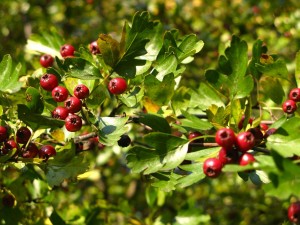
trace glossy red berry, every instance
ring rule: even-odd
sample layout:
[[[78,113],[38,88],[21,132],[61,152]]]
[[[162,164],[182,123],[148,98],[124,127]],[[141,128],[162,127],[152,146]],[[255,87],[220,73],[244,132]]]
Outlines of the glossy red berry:
[[[242,166],[244,166],[252,163],[255,162],[255,159],[253,155],[249,153],[245,153],[241,155],[239,160],[239,164]]]
[[[117,142],[120,147],[128,147],[130,145],[131,141],[130,137],[126,134],[122,135],[121,135],[120,139],[117,141],[119,142]]]
[[[45,68],[51,67],[53,64],[54,60],[52,56],[48,54],[45,54],[41,56],[40,59],[40,65]]]
[[[0,142],[1,142],[5,141],[8,137],[8,131],[6,127],[4,126],[0,126]]]
[[[260,126],[261,130],[266,131],[270,128],[269,127],[267,124],[263,123],[261,123]]]
[[[65,101],[65,108],[67,108],[67,110],[71,113],[75,113],[80,111],[82,107],[82,103],[81,100],[76,97],[72,97],[74,96],[70,97]]]
[[[90,93],[89,90],[89,88],[83,84],[80,84],[76,86],[73,93],[75,94],[73,95],[80,99],[84,99],[88,97]]]
[[[69,113],[68,109],[62,106],[59,106],[55,108],[52,112],[52,117],[56,119],[65,120]]]
[[[290,205],[288,209],[288,218],[290,221],[291,222],[295,224],[299,224],[300,222],[300,202],[295,202],[291,204]]]
[[[238,151],[237,151],[234,149],[232,149],[228,150],[223,147],[222,147],[219,152],[218,155],[218,159],[221,161],[222,165],[229,164],[233,164],[238,162],[239,156]]]
[[[223,147],[227,149],[232,149],[236,141],[236,137],[232,129],[226,128],[221,128],[216,132],[215,139],[216,143]]]
[[[220,160],[216,158],[209,158],[205,160],[203,164],[203,171],[206,176],[212,178],[218,177],[221,173],[222,169],[222,164]]]
[[[244,114],[238,124],[238,127],[240,131],[243,127],[245,119],[245,115]],[[253,119],[251,116],[248,121],[248,124],[252,125],[253,121]]]
[[[125,92],[127,88],[127,83],[125,79],[120,77],[115,78],[111,79],[108,85],[108,89],[110,92],[111,93],[116,95],[121,94]]]
[[[58,87],[58,81],[57,77],[53,74],[47,74],[49,73],[45,74],[41,77],[40,81],[40,85],[43,89],[47,91],[52,91],[57,85]]]
[[[89,49],[91,53],[95,55],[100,53],[100,51],[97,41],[94,41],[89,44]]]
[[[26,144],[29,140],[31,136],[31,130],[30,132],[29,128],[25,127],[22,127],[18,129],[16,135],[16,139],[17,143],[24,144]]]
[[[33,158],[37,156],[39,152],[38,147],[35,145],[37,144],[35,144],[31,142],[32,143],[29,143],[27,147],[23,153],[22,156],[24,158]]]
[[[59,86],[55,87],[52,91],[52,98],[57,102],[61,102],[65,101],[68,97],[69,94],[67,89],[65,87],[61,86]]]
[[[80,130],[82,126],[82,121],[81,117],[75,114],[69,114],[65,120],[65,126],[67,130],[71,132],[75,132]]]
[[[39,158],[45,159],[49,159],[48,158],[56,155],[56,151],[54,147],[51,145],[43,145],[40,149],[39,154]]]
[[[193,139],[203,136],[202,133],[201,133],[197,131],[193,131],[195,132],[190,132],[188,136],[188,139],[193,143],[203,143],[203,138],[198,139],[194,140]]]
[[[294,113],[297,109],[297,105],[295,101],[288,99],[290,100],[286,100],[282,105],[282,108],[285,113],[290,114]]]
[[[251,149],[255,146],[255,138],[253,134],[251,132],[247,131],[246,132],[242,132],[237,135],[236,138],[236,145],[239,151],[244,152],[245,152]]]
[[[2,154],[6,154],[10,151],[15,148],[17,149],[18,147],[17,143],[12,139],[7,141],[6,141],[3,146],[1,152],[2,150]]]
[[[289,99],[295,101],[295,102],[299,102],[300,100],[300,88],[296,88],[292,89],[289,93]]]
[[[61,46],[60,51],[60,53],[63,58],[69,57],[73,57],[74,55],[75,49],[72,45],[68,44],[63,44],[65,45]]]

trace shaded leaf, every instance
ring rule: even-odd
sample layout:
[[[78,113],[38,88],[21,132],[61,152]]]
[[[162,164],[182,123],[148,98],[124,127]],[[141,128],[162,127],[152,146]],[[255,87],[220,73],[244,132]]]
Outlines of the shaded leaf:
[[[111,67],[114,67],[120,58],[120,49],[119,42],[114,39],[109,35],[104,34],[100,34],[98,39],[97,42],[101,53],[103,57],[104,62]]]
[[[171,132],[171,128],[169,124],[166,119],[161,116],[157,114],[153,114],[149,113],[147,114],[139,114],[139,122],[144,124],[152,128],[154,132],[155,131],[167,133],[169,133]]]

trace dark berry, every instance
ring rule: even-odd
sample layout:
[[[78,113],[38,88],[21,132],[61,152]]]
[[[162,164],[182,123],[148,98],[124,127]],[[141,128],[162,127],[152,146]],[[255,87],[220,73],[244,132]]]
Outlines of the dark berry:
[[[80,111],[82,107],[82,103],[81,100],[76,97],[72,97],[74,96],[70,97],[66,100],[64,104],[65,104],[65,108],[67,108],[67,110],[71,113],[75,113]]]
[[[126,80],[120,77],[115,78],[111,79],[108,85],[108,89],[110,92],[111,93],[116,95],[121,94],[125,92],[127,88],[127,84]]]
[[[56,76],[52,74],[45,74],[41,77],[40,81],[40,85],[43,89],[47,91],[52,91],[57,85],[58,87],[58,80]]]
[[[288,218],[290,221],[291,222],[295,224],[299,224],[300,222],[300,202],[295,202],[291,204],[290,205],[288,209]]]
[[[55,87],[52,91],[52,98],[57,102],[61,102],[65,101],[68,97],[68,93],[69,94],[67,89],[66,88],[61,86],[59,86]]]
[[[67,130],[71,132],[75,132],[80,130],[82,126],[82,121],[81,117],[75,114],[69,114],[65,120],[65,126]]]
[[[29,143],[27,147],[23,153],[22,156],[24,158],[33,158],[37,156],[39,152],[38,147],[37,148],[36,144],[32,143]]]
[[[64,107],[60,106],[57,106],[52,112],[52,117],[56,119],[65,120],[69,113],[68,109]]]
[[[41,66],[45,67],[46,68],[51,67],[53,64],[54,60],[52,56],[48,54],[45,54],[40,57],[40,62]]]
[[[51,145],[43,145],[40,150],[39,153],[39,158],[46,159],[47,159],[52,156],[56,155],[56,151],[54,147]]]
[[[295,101],[295,102],[299,102],[300,100],[300,88],[296,88],[292,89],[289,93],[289,99]]]
[[[0,126],[0,142],[1,142],[5,141],[8,137],[8,132],[7,127],[3,126]]]
[[[95,55],[100,53],[100,49],[99,49],[97,41],[94,41],[89,44],[89,49],[91,53]]]
[[[3,206],[11,208],[15,205],[15,197],[11,194],[5,194],[2,199],[2,202]]]
[[[193,143],[203,143],[203,138],[198,139],[194,140],[192,139],[196,139],[195,138],[203,136],[202,133],[195,131],[194,132],[190,132],[188,136],[188,139]]]
[[[295,101],[288,99],[290,100],[286,100],[282,105],[282,108],[285,113],[290,114],[294,113],[297,109],[297,105]]]
[[[241,155],[239,160],[239,164],[242,166],[244,166],[252,163],[255,162],[255,159],[253,155],[249,153],[245,153]]]
[[[239,155],[237,150],[233,149],[228,150],[223,147],[222,147],[219,152],[218,155],[218,159],[221,161],[222,165],[229,164],[233,164],[238,162]]]
[[[237,146],[239,151],[244,152],[248,151],[249,150],[254,147],[255,143],[255,139],[254,135],[250,132],[246,131],[247,132],[242,132],[237,135],[236,138],[236,146]]]
[[[88,87],[83,84],[80,84],[76,86],[73,93],[74,93],[75,96],[80,99],[83,99],[88,97],[90,92],[89,91]]]
[[[26,144],[30,138],[31,136],[31,130],[30,132],[29,128],[25,127],[22,127],[18,129],[16,135],[16,139],[17,143],[24,144]]]
[[[240,131],[243,127],[245,119],[245,115],[244,114],[238,124],[238,127]],[[253,121],[253,119],[251,116],[248,121],[248,124],[252,125]]]
[[[254,128],[249,128],[247,131],[252,133],[255,139],[255,145],[257,145],[262,142],[262,141],[264,137],[264,135],[261,130],[260,127],[256,127]]]
[[[215,158],[209,158],[205,160],[203,164],[203,171],[206,176],[211,178],[215,178],[219,176],[221,174],[222,170],[222,163],[219,159]]]
[[[271,135],[275,133],[277,130],[276,128],[270,128],[265,132],[264,137],[266,139]]]
[[[232,149],[236,141],[236,137],[232,129],[226,128],[220,128],[216,133],[215,139],[216,143],[223,147],[227,149]]]
[[[118,141],[118,145],[121,147],[128,147],[130,145],[131,141],[130,137],[126,134],[123,134]]]
[[[66,45],[61,46],[60,51],[61,56],[64,58],[69,57],[73,57],[74,55],[75,49],[72,45],[68,44],[64,44]]]

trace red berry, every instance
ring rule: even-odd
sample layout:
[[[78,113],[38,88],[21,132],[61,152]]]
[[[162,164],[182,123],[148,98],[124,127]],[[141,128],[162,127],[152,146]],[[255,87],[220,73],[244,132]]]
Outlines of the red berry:
[[[195,131],[194,132],[190,132],[188,136],[188,139],[193,143],[203,143],[203,138],[194,140],[192,140],[198,137],[203,136],[202,133]]]
[[[240,130],[244,127],[243,126],[245,120],[245,116],[244,114],[238,124],[239,131]],[[251,116],[248,121],[248,124],[252,125],[253,121],[253,119]]]
[[[30,132],[29,128],[25,127],[22,127],[18,129],[16,135],[16,139],[17,143],[24,144],[26,144],[30,138],[31,136],[31,130]]]
[[[25,158],[33,158],[37,156],[39,152],[38,147],[33,143],[29,143],[25,151],[23,152],[22,157]]]
[[[290,114],[294,113],[297,109],[297,106],[295,101],[288,99],[290,100],[286,100],[282,105],[282,108],[285,113]]]
[[[244,153],[244,154],[240,156],[239,163],[241,166],[244,166],[252,163],[255,162],[255,159],[253,155],[249,153]]]
[[[46,68],[51,67],[53,64],[54,60],[52,56],[48,54],[45,54],[40,57],[40,62],[41,66],[45,67]]]
[[[82,103],[81,100],[76,97],[69,97],[65,102],[65,108],[67,108],[67,110],[71,113],[75,113],[80,111],[82,107]]]
[[[292,89],[289,93],[289,99],[295,101],[295,102],[299,102],[300,100],[300,88],[296,88]]]
[[[4,126],[0,126],[0,142],[1,142],[5,141],[8,137],[8,132],[6,127]]]
[[[64,58],[69,57],[73,57],[74,55],[75,49],[72,45],[68,44],[64,44],[66,45],[61,46],[60,51],[61,56]]]
[[[45,74],[41,77],[40,81],[40,85],[43,89],[47,91],[52,91],[57,85],[58,87],[58,81],[57,77],[53,74]]]
[[[242,132],[237,135],[236,140],[236,145],[241,152],[245,152],[249,150],[254,147],[255,143],[255,138],[253,134],[251,132],[247,131],[246,132]]]
[[[80,130],[82,126],[82,120],[80,116],[73,114],[69,114],[65,120],[65,126],[67,130],[71,132],[75,132]]]
[[[266,131],[268,130],[269,126],[267,124],[263,123],[261,123],[260,126],[261,130]]]
[[[65,101],[68,97],[68,93],[69,94],[67,89],[66,88],[61,86],[59,86],[55,87],[52,91],[52,98],[57,102],[61,102]]]
[[[6,142],[4,144],[2,148],[2,154],[6,154],[10,151],[15,148],[17,149],[18,147],[17,143],[13,140],[11,140],[13,139],[9,140]]]
[[[290,221],[291,222],[295,224],[299,224],[300,220],[300,202],[295,202],[291,204],[288,209],[288,218]]]
[[[222,164],[220,160],[216,158],[209,158],[205,160],[203,164],[203,171],[205,175],[211,178],[214,178],[219,176],[222,170]]]
[[[74,90],[74,94],[77,98],[82,99],[86,98],[88,97],[90,92],[89,91],[88,87],[83,84],[80,84],[76,86]]]
[[[260,127],[256,127],[254,128],[249,128],[247,131],[252,133],[255,139],[255,145],[257,145],[262,142],[262,141],[264,137],[264,135],[261,130]]]
[[[125,79],[120,77],[115,78],[111,79],[108,85],[108,88],[111,93],[116,95],[121,94],[125,92],[127,88],[127,83]]]
[[[95,55],[100,53],[100,51],[97,41],[94,41],[89,44],[89,49],[91,53]]]
[[[234,149],[232,149],[228,150],[223,147],[222,147],[219,152],[218,157],[219,160],[221,161],[222,165],[229,164],[233,164],[237,162],[238,162],[238,158],[239,158],[238,152]]]
[[[56,155],[56,151],[54,147],[51,145],[43,145],[40,150],[39,153],[39,158],[47,159],[52,156]]]
[[[60,106],[56,107],[52,112],[52,117],[56,119],[65,120],[69,113],[68,109],[64,107]]]
[[[232,129],[226,128],[220,128],[216,133],[215,139],[216,143],[217,143],[221,146],[227,149],[232,149],[236,141],[236,138],[234,133]]]

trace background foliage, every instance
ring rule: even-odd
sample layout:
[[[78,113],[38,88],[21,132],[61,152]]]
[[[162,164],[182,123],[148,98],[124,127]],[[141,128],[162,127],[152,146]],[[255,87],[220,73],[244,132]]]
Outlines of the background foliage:
[[[35,166],[28,166],[20,178],[19,172],[11,167],[5,167],[0,176],[3,196],[6,189],[12,191],[18,201],[17,206],[11,209],[1,206],[0,219],[5,218],[7,224],[15,224],[19,221],[23,224],[91,224],[188,224],[212,224],[282,224],[286,219],[286,209],[289,203],[286,199],[280,200],[264,194],[268,187],[263,189],[249,181],[245,182],[235,174],[230,172],[214,180],[205,179],[187,188],[178,188],[172,192],[156,191],[153,186],[148,185],[150,177],[131,173],[127,166],[124,151],[114,145],[102,150],[98,149],[87,154],[85,159],[91,166],[92,170],[76,179],[65,181],[51,192],[43,180],[38,178],[42,175]],[[268,86],[268,78],[263,78],[261,88],[268,93],[275,93],[271,90],[277,88],[284,94],[297,83],[293,79],[295,67],[295,56],[300,44],[299,20],[300,14],[298,1],[237,1],[206,1],[202,0],[162,1],[139,1],[135,0],[125,1],[113,0],[109,1],[83,0],[70,1],[54,0],[35,1],[19,0],[14,1],[2,0],[0,4],[0,34],[0,53],[1,59],[9,53],[14,61],[24,62],[19,74],[29,73],[39,67],[38,55],[26,54],[24,47],[32,33],[39,34],[45,32],[57,31],[65,40],[75,46],[86,45],[97,38],[100,33],[108,33],[118,41],[121,37],[124,20],[130,21],[137,10],[148,10],[152,17],[162,21],[163,29],[177,28],[181,36],[193,33],[205,43],[203,49],[195,56],[195,60],[187,67],[180,85],[200,89],[198,84],[206,78],[208,69],[216,68],[219,56],[224,54],[232,39],[234,33],[249,44],[246,54],[252,51],[252,47],[258,38],[267,45],[270,52],[278,54],[288,64],[286,78],[294,82],[287,82],[280,89],[280,85]],[[1,90],[20,88],[13,78],[14,86],[1,84]],[[54,172],[54,177],[60,181],[55,172],[56,165],[50,165],[48,179]],[[280,93],[269,106],[281,104]],[[75,161],[84,169],[86,165],[79,159]],[[72,167],[68,170],[68,165],[62,165],[72,176]],[[144,118],[144,123],[155,118]],[[285,174],[281,174],[278,179],[284,179]],[[267,113],[264,118],[270,118]],[[12,174],[8,179],[7,173]],[[19,112],[25,109],[18,108]],[[248,93],[237,93],[243,95]]]

